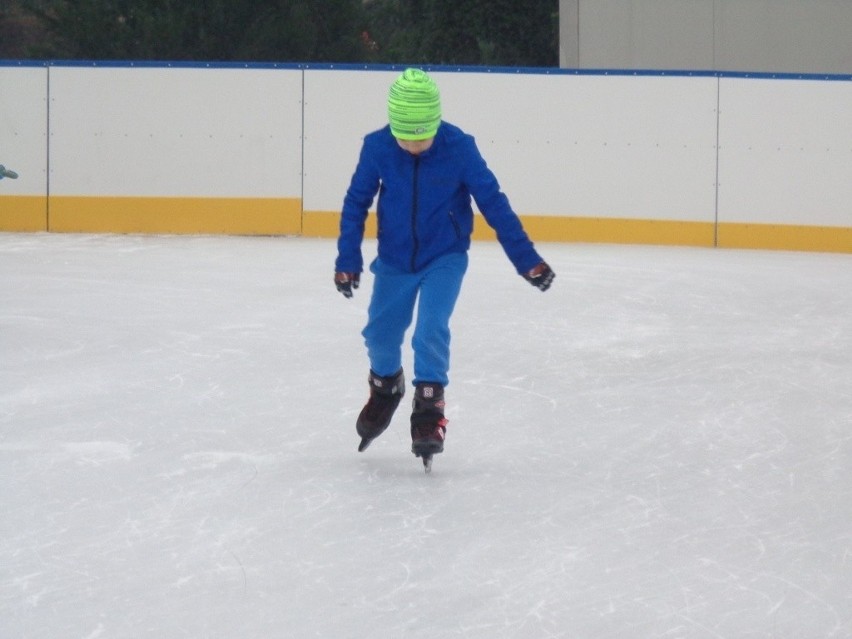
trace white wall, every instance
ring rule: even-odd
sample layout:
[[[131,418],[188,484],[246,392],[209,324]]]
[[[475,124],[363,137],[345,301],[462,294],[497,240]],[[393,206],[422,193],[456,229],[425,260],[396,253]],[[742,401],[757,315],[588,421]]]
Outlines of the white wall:
[[[364,135],[384,125],[387,120],[387,88],[398,75],[399,71],[377,71],[307,70],[304,79],[305,110],[304,117],[304,179],[303,206],[306,211],[339,211],[348,185],[355,167]]]
[[[560,35],[560,66],[568,68],[599,69],[705,69],[723,71],[852,74],[852,3],[847,0],[559,0]]]
[[[715,78],[620,77],[531,74],[514,76],[490,74],[448,74],[437,78],[448,95],[444,115],[476,136],[480,149],[518,211],[537,215],[709,221],[713,219],[715,98]]]
[[[0,66],[0,163],[20,174],[18,180],[4,179],[0,184],[0,195],[32,195],[45,196],[47,192],[47,154],[48,150],[47,111],[48,72],[46,68],[32,67],[21,68]]]
[[[301,188],[301,159],[302,75],[301,70],[172,68],[110,68],[50,67],[50,186],[52,195],[96,196],[117,195],[147,196],[252,197],[298,196]]]
[[[719,172],[719,222],[747,222],[846,227],[852,226],[852,82],[784,81],[732,78],[722,78],[720,83]]]

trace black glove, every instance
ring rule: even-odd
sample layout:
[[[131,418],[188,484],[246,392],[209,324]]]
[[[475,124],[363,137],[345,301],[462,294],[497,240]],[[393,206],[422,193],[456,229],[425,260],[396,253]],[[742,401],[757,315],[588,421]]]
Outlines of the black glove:
[[[352,298],[353,294],[353,289],[357,289],[359,287],[360,279],[360,273],[356,273],[336,272],[334,278],[334,282],[338,291],[347,298]]]
[[[550,287],[552,282],[555,277],[555,274],[546,262],[542,262],[529,271],[523,274],[523,277],[534,286],[538,288],[542,291],[546,291]]]

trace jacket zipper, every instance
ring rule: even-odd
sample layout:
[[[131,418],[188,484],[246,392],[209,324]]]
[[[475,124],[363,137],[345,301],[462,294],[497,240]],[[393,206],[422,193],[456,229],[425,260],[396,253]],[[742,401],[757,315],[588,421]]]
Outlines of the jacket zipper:
[[[412,230],[412,242],[413,246],[411,260],[411,271],[416,273],[416,260],[419,249],[419,240],[417,232],[418,202],[418,185],[419,163],[420,159],[418,155],[414,157],[413,184],[412,195],[413,193],[411,218]]]
[[[457,220],[453,211],[449,211],[449,216],[456,235],[457,239],[461,239],[461,232],[459,224]]]

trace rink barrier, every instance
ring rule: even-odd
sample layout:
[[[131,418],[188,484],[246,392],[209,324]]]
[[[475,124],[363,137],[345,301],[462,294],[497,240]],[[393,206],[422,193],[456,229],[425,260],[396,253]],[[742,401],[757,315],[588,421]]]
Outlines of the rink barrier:
[[[635,243],[852,252],[852,149],[844,142],[852,137],[852,76],[687,72],[441,67],[427,67],[442,87],[445,116],[473,134],[532,238],[538,241]],[[29,231],[337,236],[340,207],[364,134],[384,122],[386,88],[402,67],[387,65],[236,64],[0,61],[0,161],[20,174],[20,180],[0,180],[0,231]],[[493,231],[477,215],[473,238],[494,239]],[[374,215],[367,222],[367,237],[375,237]]]

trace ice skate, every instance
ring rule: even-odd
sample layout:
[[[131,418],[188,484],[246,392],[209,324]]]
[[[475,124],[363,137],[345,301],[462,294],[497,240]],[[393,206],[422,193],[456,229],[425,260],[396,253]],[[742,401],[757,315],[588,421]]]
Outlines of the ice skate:
[[[426,472],[430,472],[433,454],[442,453],[448,421],[444,416],[444,389],[442,385],[431,383],[418,383],[416,386],[411,419],[412,453],[422,459]]]
[[[395,375],[387,377],[378,376],[371,370],[369,375],[370,397],[359,415],[356,425],[356,431],[362,439],[358,447],[358,452],[363,452],[370,444],[376,438],[386,430],[405,392],[405,382],[402,368]]]

